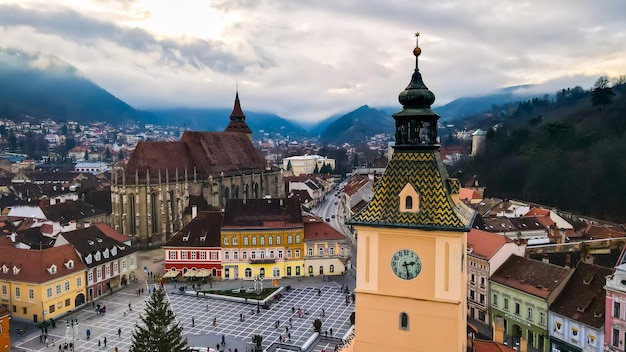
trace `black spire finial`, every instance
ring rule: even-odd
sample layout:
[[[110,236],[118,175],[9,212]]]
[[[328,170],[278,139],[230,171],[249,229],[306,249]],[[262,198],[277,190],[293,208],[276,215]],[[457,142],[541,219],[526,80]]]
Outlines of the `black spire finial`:
[[[403,106],[403,110],[393,115],[396,122],[396,146],[415,146],[438,147],[437,140],[437,132],[436,128],[438,116],[435,112],[430,109],[435,100],[435,96],[425,85],[422,79],[418,64],[418,58],[421,53],[421,49],[418,44],[419,32],[415,32],[416,46],[413,50],[413,54],[416,58],[414,71],[409,84],[399,95],[399,101]]]

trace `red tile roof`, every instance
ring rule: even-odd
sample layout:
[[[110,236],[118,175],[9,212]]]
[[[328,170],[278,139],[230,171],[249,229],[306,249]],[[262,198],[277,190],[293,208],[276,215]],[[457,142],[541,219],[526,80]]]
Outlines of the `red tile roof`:
[[[545,299],[547,299],[552,293],[563,281],[567,279],[572,270],[555,265],[514,255],[511,255],[492,276],[490,280],[520,291]]]
[[[102,222],[103,223],[97,223],[90,225],[96,227],[101,231],[107,236],[119,242],[123,243],[132,239],[128,236],[120,233],[106,223]]]
[[[276,228],[299,227],[303,227],[302,216],[302,212],[298,198],[283,198],[281,199],[250,199],[246,200],[240,199],[229,199],[225,207],[223,222],[223,228],[265,228],[269,227]]]
[[[473,199],[482,199],[482,198],[478,193],[471,189],[465,188],[460,188],[459,197],[460,200],[466,200],[470,201]]]
[[[474,340],[474,352],[517,352],[517,350],[511,348],[505,345],[493,341],[479,340]]]
[[[498,250],[507,243],[511,243],[514,242],[505,236],[484,231],[473,228],[467,233],[467,246],[472,249],[471,255],[477,256],[489,260],[492,256],[496,254]]]
[[[613,269],[580,262],[576,268],[573,274],[557,299],[551,305],[550,310],[556,313],[595,328],[599,328],[603,326],[605,321],[604,318],[606,293],[604,287],[606,281],[606,277],[612,273]]]
[[[329,224],[325,222],[318,217],[314,216],[303,216],[304,226],[304,235],[305,241],[328,240],[346,240],[346,238],[343,234],[336,230]]]
[[[165,181],[166,170],[168,170],[170,179],[174,179],[176,170],[178,171],[179,178],[184,178],[186,169],[189,177],[193,177],[194,169],[199,177],[217,176],[223,174],[228,175],[243,172],[259,172],[266,171],[266,161],[252,143],[245,133],[223,132],[202,132],[186,131],[179,142],[139,142],[129,161],[125,170],[127,183],[135,182],[136,173],[140,180],[145,180],[148,171],[151,179],[156,180],[160,172],[162,180]]]
[[[525,216],[543,216],[550,215],[550,211],[542,208],[535,207],[531,209],[530,208],[529,212],[524,215]]]
[[[16,281],[34,283],[43,283],[66,276],[73,273],[84,271],[86,267],[81,260],[72,246],[68,244],[42,250],[24,249],[3,247],[2,254],[0,261],[0,279],[9,281]],[[57,270],[56,274],[51,274],[47,269],[56,264]],[[73,260],[74,264],[72,268],[68,269],[65,264],[70,260]],[[5,274],[1,268],[5,265],[10,269]],[[21,269],[16,276],[13,272],[13,267]]]

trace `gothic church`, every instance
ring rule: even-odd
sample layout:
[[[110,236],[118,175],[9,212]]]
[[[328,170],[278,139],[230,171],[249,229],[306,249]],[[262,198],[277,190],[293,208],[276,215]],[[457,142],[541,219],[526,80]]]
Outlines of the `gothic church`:
[[[186,131],[178,142],[151,141],[139,142],[124,169],[113,171],[111,192],[112,202],[111,224],[118,231],[129,236],[144,249],[160,245],[190,221],[194,212],[202,210],[219,210],[224,208],[227,199],[253,199],[265,197],[279,198],[284,196],[283,180],[281,170],[268,164],[252,142],[252,132],[246,123],[237,92],[229,124],[224,132],[208,132]]]

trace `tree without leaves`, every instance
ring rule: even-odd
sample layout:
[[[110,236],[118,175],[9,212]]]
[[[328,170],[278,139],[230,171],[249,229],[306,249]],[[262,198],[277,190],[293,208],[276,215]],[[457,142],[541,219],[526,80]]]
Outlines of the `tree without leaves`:
[[[602,76],[595,82],[592,94],[592,105],[595,107],[599,107],[601,108],[612,103],[612,99],[615,94],[609,84],[609,76]]]
[[[131,345],[129,349],[130,352],[163,352],[178,351],[189,352],[192,350],[188,347],[187,338],[183,339],[182,334],[183,328],[175,321],[175,317],[169,306],[165,300],[165,291],[160,289],[154,291],[147,303],[145,314],[140,316],[141,323],[136,325],[132,335]]]

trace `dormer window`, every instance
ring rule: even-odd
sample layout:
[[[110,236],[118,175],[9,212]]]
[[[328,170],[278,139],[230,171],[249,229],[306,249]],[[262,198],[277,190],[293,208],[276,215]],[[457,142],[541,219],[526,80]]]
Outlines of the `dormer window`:
[[[103,252],[103,254],[104,258],[108,258],[109,256],[109,250],[107,247]]]
[[[111,250],[111,254],[112,256],[116,256],[117,254],[117,248],[115,245]]]
[[[48,270],[50,274],[56,274],[57,272],[57,266],[53,264],[54,265],[52,265],[48,268],[46,269]]]
[[[99,251],[95,253],[94,258],[96,261],[100,261],[101,259],[101,255]]]
[[[92,254],[90,254],[85,257],[85,261],[87,264],[91,264],[93,259],[92,256]]]
[[[70,260],[63,264],[67,267],[65,268],[72,269],[74,266],[74,261],[72,260]]]
[[[399,207],[400,212],[419,213],[419,195],[412,185],[408,182],[399,194]]]
[[[7,272],[8,274],[9,268],[5,265],[3,265],[2,268],[2,272],[6,274]]]
[[[13,274],[16,275],[21,271],[21,268],[19,268],[16,266],[14,266],[13,269]]]

